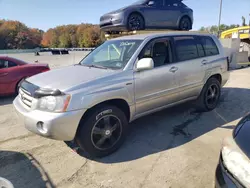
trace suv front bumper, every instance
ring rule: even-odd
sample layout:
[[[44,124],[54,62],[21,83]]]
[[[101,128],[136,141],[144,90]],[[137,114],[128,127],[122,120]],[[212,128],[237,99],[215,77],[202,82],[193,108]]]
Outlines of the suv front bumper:
[[[70,141],[74,139],[80,121],[82,117],[86,110],[85,109],[74,111],[59,113],[46,112],[37,110],[27,110],[23,105],[19,97],[16,97],[13,103],[18,115],[22,121],[25,125],[26,128],[30,131],[41,136],[57,140]]]

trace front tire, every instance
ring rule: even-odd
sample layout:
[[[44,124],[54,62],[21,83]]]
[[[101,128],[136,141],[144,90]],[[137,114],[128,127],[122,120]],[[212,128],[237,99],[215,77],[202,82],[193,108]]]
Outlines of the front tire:
[[[215,78],[210,78],[205,85],[202,90],[198,99],[197,100],[197,110],[199,111],[208,112],[206,111],[211,111],[216,108],[217,105],[219,101],[221,94],[221,85],[219,81]]]
[[[77,144],[92,158],[99,157],[104,157],[109,155],[116,151],[124,142],[126,137],[128,121],[124,113],[118,107],[112,106],[104,105],[106,106],[100,106],[92,110],[88,118],[81,120],[79,129],[77,133],[76,140]]]
[[[143,18],[140,14],[134,13],[132,13],[129,17],[128,19],[127,28],[129,31],[133,31],[144,30],[145,28],[145,23]]]

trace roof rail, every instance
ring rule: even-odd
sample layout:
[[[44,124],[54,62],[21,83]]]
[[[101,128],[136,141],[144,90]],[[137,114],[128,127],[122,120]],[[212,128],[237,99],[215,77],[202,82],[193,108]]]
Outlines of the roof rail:
[[[148,30],[132,31],[117,32],[113,33],[107,33],[105,34],[105,38],[108,40],[114,38],[125,36],[131,35],[142,34],[156,33],[173,32],[177,32],[179,33],[184,32],[201,33],[207,33],[209,32],[195,31],[187,31],[171,30],[163,30],[157,29],[159,30]]]

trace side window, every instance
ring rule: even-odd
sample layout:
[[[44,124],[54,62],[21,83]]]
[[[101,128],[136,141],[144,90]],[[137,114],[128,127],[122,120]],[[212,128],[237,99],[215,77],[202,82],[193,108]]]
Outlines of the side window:
[[[211,56],[220,54],[219,53],[219,51],[215,43],[212,38],[208,37],[200,37],[201,39],[202,44],[204,48],[206,56]]]
[[[147,45],[139,56],[139,59],[151,57],[154,61],[154,67],[159,67],[168,64],[172,62],[172,57],[171,44],[169,40],[167,39],[163,39],[159,40],[151,42]]]
[[[193,36],[182,36],[180,37],[174,37],[176,52],[177,60],[180,61],[184,61],[199,58],[198,50],[197,45],[197,43]]]
[[[0,69],[7,68],[8,68],[8,61],[4,60],[0,60]]]
[[[17,66],[17,64],[13,62],[9,61],[8,62],[8,68],[9,68]]]
[[[162,7],[163,5],[163,1],[165,0],[154,0],[154,7]]]
[[[0,59],[0,69],[6,68],[5,65],[5,61]]]
[[[179,7],[180,5],[181,4],[176,1],[170,0],[164,0],[164,6],[167,7]]]

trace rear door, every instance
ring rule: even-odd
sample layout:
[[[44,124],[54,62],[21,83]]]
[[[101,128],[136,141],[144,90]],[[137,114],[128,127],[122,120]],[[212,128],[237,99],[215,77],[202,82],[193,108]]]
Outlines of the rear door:
[[[177,37],[173,37],[175,50],[176,60],[177,61],[176,66],[178,70],[176,73],[176,76],[178,81],[180,94],[179,95],[181,100],[190,98],[198,96],[203,86],[204,82],[206,68],[207,58],[206,60],[204,49],[200,43],[196,36],[175,36]]]
[[[179,17],[180,17],[182,8],[181,4],[176,1],[172,0],[164,0],[164,7],[163,5],[164,15],[163,13],[162,18],[164,18],[164,22],[162,22],[162,25],[165,27],[175,27],[177,24]]]

